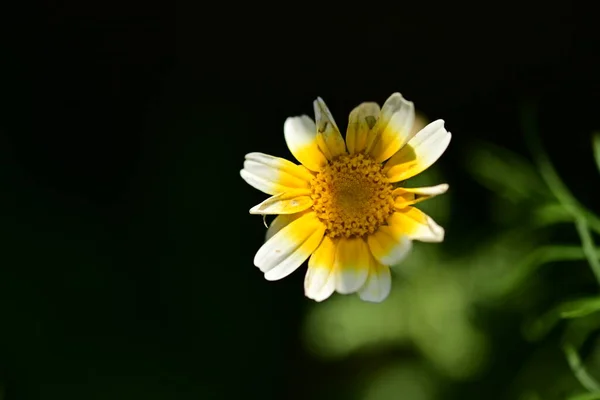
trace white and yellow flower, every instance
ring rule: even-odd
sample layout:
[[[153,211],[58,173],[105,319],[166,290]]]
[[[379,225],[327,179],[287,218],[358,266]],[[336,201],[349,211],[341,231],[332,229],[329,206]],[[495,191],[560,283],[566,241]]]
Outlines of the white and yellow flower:
[[[452,135],[444,129],[444,120],[435,120],[414,135],[412,128],[415,119],[414,104],[395,92],[381,108],[374,102],[362,103],[350,113],[345,142],[326,104],[319,97],[314,103],[316,124],[306,115],[288,118],[284,125],[285,139],[290,150],[301,165],[262,153],[248,153],[241,174],[246,183],[272,196],[250,210],[251,214],[278,215],[267,230],[267,239],[254,258],[254,263],[269,281],[279,280],[289,275],[310,257],[304,285],[306,296],[317,301],[324,301],[335,291],[342,294],[358,293],[362,300],[381,303],[388,295],[392,286],[389,266],[397,264],[409,253],[413,241],[440,242],[444,240],[444,229],[412,205],[447,191],[448,184],[418,188],[403,188],[398,184],[420,173],[433,164],[445,152]]]

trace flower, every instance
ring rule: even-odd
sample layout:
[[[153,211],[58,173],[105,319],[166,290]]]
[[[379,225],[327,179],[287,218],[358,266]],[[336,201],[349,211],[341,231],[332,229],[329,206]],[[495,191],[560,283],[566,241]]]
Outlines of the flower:
[[[404,99],[400,93],[393,93],[381,108],[374,102],[364,102],[350,112],[345,142],[325,102],[320,98],[314,101],[315,122],[306,115],[288,118],[284,124],[284,136],[290,151],[302,165],[258,152],[246,154],[241,176],[247,183],[272,196],[249,210],[251,214],[278,215],[268,228],[265,242],[255,255],[254,263],[269,281],[281,280],[297,269],[310,257],[304,283],[305,295],[316,301],[323,301],[336,292],[343,294],[357,293],[364,301],[381,302],[388,296],[391,288],[390,266],[398,264],[408,255],[414,241],[441,242],[444,238],[444,229],[413,205],[447,191],[448,184],[418,188],[403,188],[400,183],[424,171],[442,155],[450,142],[451,134],[445,130],[443,119],[432,122],[415,134],[412,130],[415,114],[413,103]]]

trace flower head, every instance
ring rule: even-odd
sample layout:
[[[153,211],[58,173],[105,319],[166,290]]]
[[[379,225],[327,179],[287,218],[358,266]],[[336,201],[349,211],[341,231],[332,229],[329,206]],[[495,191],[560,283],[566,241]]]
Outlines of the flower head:
[[[400,183],[424,171],[440,157],[450,142],[451,134],[445,130],[443,120],[434,121],[415,134],[412,129],[415,118],[414,105],[395,92],[381,108],[375,103],[362,103],[350,113],[345,142],[326,104],[319,97],[314,103],[316,124],[306,115],[288,118],[284,124],[285,139],[291,152],[302,165],[261,153],[248,153],[241,174],[246,183],[272,196],[250,210],[251,214],[278,215],[267,230],[266,241],[255,255],[254,262],[268,280],[279,280],[290,274],[310,257],[304,285],[306,296],[317,301],[324,301],[335,291],[342,294],[358,293],[361,299],[381,303],[388,295],[391,288],[390,266],[400,263],[410,251],[413,240],[440,242],[444,240],[444,230],[429,217],[412,205],[447,191],[448,184],[418,188],[403,188]]]

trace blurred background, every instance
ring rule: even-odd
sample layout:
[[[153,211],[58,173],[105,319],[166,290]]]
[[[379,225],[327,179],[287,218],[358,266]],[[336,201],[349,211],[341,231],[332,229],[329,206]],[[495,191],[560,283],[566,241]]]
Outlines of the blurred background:
[[[0,399],[275,399],[422,400],[455,399],[600,399],[600,304],[597,281],[600,201],[600,163],[596,166],[591,135],[600,128],[600,39],[593,12],[565,3],[558,7],[503,3],[485,8],[399,2],[393,7],[365,3],[345,4],[332,13],[312,4],[242,5],[125,1],[119,2],[56,2],[3,5],[0,76]],[[417,243],[411,257],[393,270],[393,292],[384,304],[361,303],[357,297],[336,295],[322,304],[303,297],[304,267],[281,282],[267,282],[252,262],[264,238],[263,220],[247,211],[266,197],[239,178],[245,153],[258,151],[291,159],[283,138],[283,121],[289,116],[312,113],[312,100],[321,95],[343,131],[352,108],[364,101],[384,102],[396,90],[413,102],[424,121],[442,118],[454,136],[448,150],[433,168],[408,182],[408,187],[449,182],[451,191],[421,206],[446,229],[446,241],[440,245]]]

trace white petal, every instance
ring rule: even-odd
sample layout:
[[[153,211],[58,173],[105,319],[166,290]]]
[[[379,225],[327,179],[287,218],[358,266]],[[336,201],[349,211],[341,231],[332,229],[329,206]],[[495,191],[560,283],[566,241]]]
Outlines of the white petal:
[[[368,237],[368,242],[369,248],[374,257],[382,264],[390,266],[400,263],[409,254],[412,247],[412,243],[408,236],[395,233],[389,226],[381,226],[376,232]]]
[[[328,160],[333,160],[338,156],[346,153],[345,143],[343,138],[339,131],[334,119],[324,101],[319,97],[313,102],[317,131],[317,141],[319,148]]]
[[[254,264],[264,273],[267,280],[277,280],[283,278],[291,273],[295,270],[316,250],[322,239],[325,231],[325,227],[319,220],[314,212],[310,212],[297,219],[283,228],[269,239],[263,245],[258,251],[254,259]]]
[[[259,204],[250,209],[250,214],[258,214],[262,215],[277,214],[294,214],[308,209],[313,205],[313,201],[310,195],[310,189],[297,189],[282,193],[272,196]]]
[[[449,186],[448,184],[441,184],[435,186],[415,188],[396,188],[392,193],[395,202],[394,204],[396,208],[400,209],[410,205],[415,204],[428,199],[444,193],[448,190]]]
[[[388,159],[410,140],[413,134],[412,128],[415,118],[414,104],[406,99],[399,93],[395,93],[390,96],[381,109],[381,113],[373,130],[374,134],[369,144],[367,151],[376,161],[382,162]]]
[[[301,212],[294,214],[283,214],[279,215],[272,221],[267,230],[266,235],[266,240],[269,239],[286,226],[300,217],[307,212]]]
[[[444,129],[444,120],[436,120],[428,125],[416,134],[410,141],[388,160],[384,167],[383,171],[391,182],[403,181],[420,173],[426,169],[439,159],[449,145],[451,138],[451,134]]]
[[[309,260],[307,273],[305,277],[304,285],[306,297],[319,302],[329,298],[335,289],[335,282],[336,276],[334,266],[336,247],[335,242],[330,238],[325,236],[319,247],[313,254]]]
[[[313,171],[319,171],[327,162],[326,158],[319,148],[317,141],[317,129],[315,124],[310,117],[303,115],[303,116],[287,118],[284,124],[284,136],[289,149],[296,159],[301,162],[304,166]]]
[[[371,258],[371,263],[367,280],[365,284],[358,293],[360,298],[365,301],[380,303],[387,298],[391,290],[391,273],[389,267],[386,266],[379,263],[375,260]]]
[[[349,119],[346,136],[346,142],[349,153],[353,154],[361,152],[366,148],[370,135],[374,134],[372,130],[376,124],[377,120],[379,119],[380,109],[378,104],[373,102],[365,102],[353,109],[349,116]]]
[[[254,152],[250,153],[245,156],[244,169],[240,171],[242,178],[252,186],[268,194],[275,195],[293,189],[310,187],[310,182],[313,176],[305,167],[297,165],[285,159],[271,156],[263,153]]]
[[[420,210],[414,207],[409,206],[394,213],[389,217],[387,222],[394,235],[405,235],[414,240],[419,240],[425,242],[443,242],[445,234],[444,229],[440,226],[430,217]]]
[[[341,238],[337,245],[335,261],[336,279],[336,291],[342,294],[348,294],[358,291],[364,284],[368,275],[370,254],[366,242],[361,238]]]

